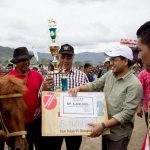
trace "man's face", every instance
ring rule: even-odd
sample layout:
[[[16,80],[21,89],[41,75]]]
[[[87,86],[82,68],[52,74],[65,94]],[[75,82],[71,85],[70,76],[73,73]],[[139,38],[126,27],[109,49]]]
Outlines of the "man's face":
[[[109,68],[110,64],[110,62],[105,62],[104,65],[105,68]]]
[[[92,71],[92,67],[90,65],[87,69],[87,73],[91,73]]]
[[[123,72],[128,63],[128,60],[127,59],[123,59],[123,60],[119,57],[113,57],[111,58],[112,66],[112,72],[116,74],[119,74]]]
[[[23,60],[19,60],[16,64],[16,68],[22,73],[24,73],[28,72],[30,63],[30,60],[26,59],[21,59]]]
[[[9,72],[14,69],[13,68],[12,66],[8,66],[7,68],[7,72]]]
[[[72,67],[74,55],[68,54],[60,54],[59,58],[60,64],[60,66],[66,70],[70,70]]]
[[[140,39],[139,38],[137,44],[139,51],[139,55],[138,56],[142,61],[144,63],[145,67],[149,72],[150,70],[150,48],[146,45],[142,43]]]
[[[44,68],[42,64],[40,67],[41,70],[44,70]]]

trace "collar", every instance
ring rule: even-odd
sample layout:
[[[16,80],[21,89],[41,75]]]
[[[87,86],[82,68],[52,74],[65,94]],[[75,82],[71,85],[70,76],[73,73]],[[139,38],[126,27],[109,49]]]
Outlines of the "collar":
[[[124,79],[128,76],[134,72],[131,70],[130,71],[126,73],[126,74],[119,78],[118,78],[114,75],[117,80]]]
[[[18,70],[14,69],[14,70],[10,72],[10,74],[15,75],[17,77],[26,77],[31,74],[31,72],[30,68],[27,74],[21,74]]]
[[[75,72],[75,68],[72,67],[69,72],[70,73],[66,73],[69,74],[74,73]],[[62,73],[62,69],[60,67],[59,69],[59,73]]]

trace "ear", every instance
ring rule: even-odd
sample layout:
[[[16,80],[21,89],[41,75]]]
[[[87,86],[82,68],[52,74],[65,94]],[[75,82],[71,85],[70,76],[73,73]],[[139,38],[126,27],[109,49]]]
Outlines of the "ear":
[[[125,58],[124,61],[124,63],[125,61],[124,66],[128,66],[128,59]]]

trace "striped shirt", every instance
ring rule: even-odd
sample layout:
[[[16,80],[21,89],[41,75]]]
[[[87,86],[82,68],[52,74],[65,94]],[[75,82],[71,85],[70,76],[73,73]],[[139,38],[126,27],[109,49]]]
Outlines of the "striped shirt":
[[[81,71],[74,68],[72,68],[68,74],[64,76],[67,76],[68,84],[68,89],[70,89],[84,84],[88,82],[88,79],[85,73]],[[62,87],[61,79],[63,76],[62,72],[63,71],[59,70],[59,73],[55,74],[57,73],[51,72],[51,76],[53,77],[54,81],[54,90],[55,92],[57,86],[58,87],[61,89]],[[45,81],[48,77],[49,76],[46,76],[42,84],[40,89],[39,93],[40,95],[43,88],[43,85]]]
[[[148,112],[148,103],[150,95],[150,72],[148,72],[145,70],[141,71],[138,75],[138,79],[141,81],[143,88],[143,95],[144,93],[143,98],[143,105],[145,112]]]

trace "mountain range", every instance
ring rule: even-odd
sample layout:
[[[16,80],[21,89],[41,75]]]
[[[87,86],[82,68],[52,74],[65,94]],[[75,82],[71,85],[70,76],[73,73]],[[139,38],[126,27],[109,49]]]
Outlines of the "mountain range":
[[[96,64],[101,63],[105,60],[106,56],[105,54],[101,52],[102,53],[88,52],[83,52],[81,53],[75,54],[74,62],[79,62],[83,63],[88,62],[92,64]],[[0,46],[0,64],[6,64],[10,62],[8,61],[12,58],[13,54],[13,50],[14,50],[13,48]],[[37,54],[39,59],[39,63],[42,63],[44,59],[45,62],[51,60],[53,60],[52,56],[48,53],[46,53],[38,52]],[[31,62],[34,64],[35,63],[37,63],[36,59],[34,58],[36,57],[34,57]]]

